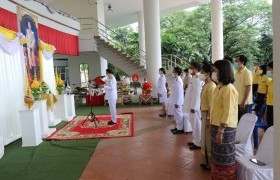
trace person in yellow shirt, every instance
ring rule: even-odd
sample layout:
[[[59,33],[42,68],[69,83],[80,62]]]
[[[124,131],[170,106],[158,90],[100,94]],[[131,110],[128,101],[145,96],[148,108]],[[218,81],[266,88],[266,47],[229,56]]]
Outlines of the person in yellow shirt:
[[[270,79],[271,77],[272,79],[269,83],[268,88],[268,90],[266,104],[267,106],[265,114],[266,122],[267,120],[268,127],[273,126],[274,123],[273,123],[273,62],[270,62],[267,66],[267,75]]]
[[[238,121],[240,120],[243,115],[244,114],[249,112],[250,108],[249,108],[252,103],[252,73],[246,67],[246,65],[248,61],[247,57],[244,55],[237,55],[236,57],[235,55],[234,67],[236,70],[236,71],[234,76],[235,80],[234,84],[233,84],[237,91],[239,95],[238,102]]]
[[[268,86],[270,81],[271,81],[271,78],[270,78],[266,75],[267,71],[267,67],[266,65],[262,65],[261,64],[260,69],[262,72],[258,80],[258,87],[257,94],[256,98],[257,104],[255,108],[255,111],[257,115],[258,113],[265,102],[265,99],[267,95]]]
[[[212,161],[211,169],[212,179],[236,179],[235,154],[235,138],[238,119],[238,93],[232,83],[234,82],[234,74],[232,66],[228,60],[219,60],[214,63],[214,68],[213,79],[217,79],[218,84],[214,91],[211,99],[210,114],[211,133]]]
[[[252,81],[253,85],[253,90],[252,94],[253,92],[253,97],[255,97],[257,92],[258,86],[258,80],[260,76],[261,72],[260,68],[259,67],[259,63],[257,62],[255,62],[253,68],[252,67],[253,82]]]
[[[216,85],[211,78],[212,74],[214,70],[212,66],[208,63],[204,63],[202,67],[201,73],[199,76],[200,80],[205,82],[201,94],[201,118],[202,122],[201,129],[201,154],[202,154],[201,158],[201,162],[200,166],[205,170],[210,170],[211,158],[211,136],[209,131],[210,119],[210,107],[212,94],[216,86]]]

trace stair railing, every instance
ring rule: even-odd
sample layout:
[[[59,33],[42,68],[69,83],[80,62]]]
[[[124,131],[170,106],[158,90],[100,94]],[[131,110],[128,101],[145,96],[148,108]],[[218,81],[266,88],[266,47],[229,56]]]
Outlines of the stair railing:
[[[189,62],[190,61],[185,58],[177,56],[179,55],[169,54],[166,54],[162,55],[162,66],[167,70],[171,70],[175,67],[177,66],[183,69],[184,69],[188,66]]]
[[[113,30],[100,22],[94,18],[79,18],[79,19],[81,26],[81,31],[86,31],[91,29],[93,31],[91,32],[93,36],[99,36],[99,37],[107,42],[115,48],[116,48],[126,54],[130,57],[139,62],[142,66],[146,67],[146,52],[143,50],[139,48],[136,48],[136,50],[137,51],[132,53],[128,51],[128,46],[126,38],[120,38],[117,40],[112,36],[116,36],[121,37],[120,35]],[[97,32],[93,30],[96,29],[93,27],[97,27]],[[84,25],[84,20],[87,23],[85,24]],[[136,47],[139,45],[137,43]]]

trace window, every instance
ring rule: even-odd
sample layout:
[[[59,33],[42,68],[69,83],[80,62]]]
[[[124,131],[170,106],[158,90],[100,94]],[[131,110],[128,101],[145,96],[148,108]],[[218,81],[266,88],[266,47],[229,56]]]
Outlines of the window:
[[[80,66],[80,71],[81,85],[83,87],[88,87],[88,64],[86,63],[81,63]]]

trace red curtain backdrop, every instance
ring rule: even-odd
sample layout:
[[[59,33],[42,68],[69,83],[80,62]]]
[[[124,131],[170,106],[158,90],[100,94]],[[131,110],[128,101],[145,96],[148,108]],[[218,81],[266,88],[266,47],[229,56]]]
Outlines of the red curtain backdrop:
[[[0,26],[4,27],[6,28],[17,32],[18,30],[17,18],[17,14],[15,14],[0,7]]]
[[[46,43],[54,45],[56,49],[56,54],[61,54],[77,56],[79,55],[79,51],[78,36],[76,36],[59,31],[46,26],[41,24],[38,25],[39,33],[39,38]]]

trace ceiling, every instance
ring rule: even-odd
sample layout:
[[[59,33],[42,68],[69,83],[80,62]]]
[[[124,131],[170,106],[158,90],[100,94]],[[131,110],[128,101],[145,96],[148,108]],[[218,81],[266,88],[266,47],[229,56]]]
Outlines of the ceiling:
[[[143,6],[143,0],[104,0],[105,12],[105,21],[107,26],[112,27],[116,27],[133,23],[137,22],[137,14],[142,10]],[[47,4],[60,9],[73,16],[78,18],[85,17],[93,17],[93,10],[96,6],[95,4],[96,0],[41,0]],[[197,6],[203,4],[207,3],[211,0],[159,0],[160,4],[160,9],[161,15],[178,10],[186,9],[188,8]],[[110,3],[111,6],[114,12],[107,12],[107,8]],[[90,4],[89,1],[95,3]]]

